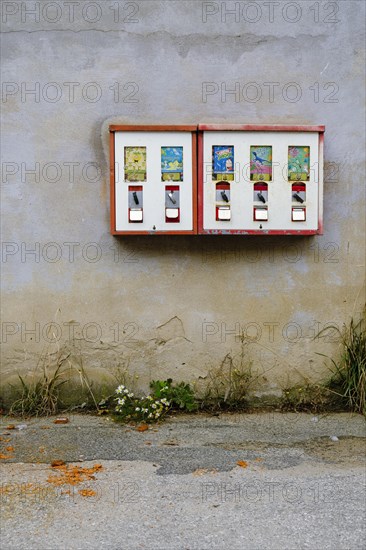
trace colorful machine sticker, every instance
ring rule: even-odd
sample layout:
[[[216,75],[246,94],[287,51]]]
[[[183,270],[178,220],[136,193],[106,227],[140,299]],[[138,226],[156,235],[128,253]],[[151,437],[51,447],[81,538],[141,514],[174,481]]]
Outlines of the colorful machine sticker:
[[[125,181],[134,182],[145,182],[147,177],[146,166],[146,147],[128,146],[124,146],[124,167]]]
[[[161,146],[161,181],[183,181],[183,146],[171,147]]]
[[[234,180],[234,146],[212,146],[212,177],[213,181],[221,180],[232,181]]]
[[[250,179],[253,181],[268,181],[272,180],[272,146],[250,146]]]
[[[309,181],[310,173],[310,146],[289,146],[288,151],[288,179],[291,181]]]

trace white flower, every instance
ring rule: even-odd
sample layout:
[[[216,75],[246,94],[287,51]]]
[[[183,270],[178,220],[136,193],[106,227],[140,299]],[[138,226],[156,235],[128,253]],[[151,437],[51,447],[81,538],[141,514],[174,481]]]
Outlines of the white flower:
[[[152,418],[153,416],[153,415],[151,412],[148,416],[148,418]]]
[[[132,393],[128,393],[128,397],[131,398],[135,395]]]
[[[140,407],[136,407],[135,410],[135,411],[139,412],[137,411],[140,411]]]
[[[156,407],[158,406],[154,403],[150,406],[154,409],[158,408]]]
[[[123,391],[123,393],[127,394],[125,393],[127,393],[128,395],[129,391],[126,387]]]

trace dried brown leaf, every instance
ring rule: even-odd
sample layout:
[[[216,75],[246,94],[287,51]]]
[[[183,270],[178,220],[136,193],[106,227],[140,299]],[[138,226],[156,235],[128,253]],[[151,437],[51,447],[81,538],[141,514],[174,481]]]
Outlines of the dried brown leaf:
[[[96,492],[94,490],[88,489],[82,489],[78,491],[81,496],[86,497],[92,497],[96,495]]]
[[[138,426],[137,426],[136,430],[139,432],[143,432],[148,430],[149,428],[147,424],[142,424]]]
[[[52,468],[56,468],[62,466],[66,465],[65,464],[65,461],[61,460],[54,460],[51,462],[51,466]]]
[[[56,418],[53,423],[56,424],[65,424],[69,423],[69,419],[66,417],[58,417],[60,418]]]

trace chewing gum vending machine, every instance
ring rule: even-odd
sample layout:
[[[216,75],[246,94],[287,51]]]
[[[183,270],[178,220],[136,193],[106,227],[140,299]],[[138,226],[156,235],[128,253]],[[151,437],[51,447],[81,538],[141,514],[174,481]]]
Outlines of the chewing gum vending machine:
[[[111,232],[115,235],[144,234],[197,234],[197,126],[110,126],[111,180]]]
[[[203,234],[262,234],[303,235],[322,234],[323,188],[323,144],[324,126],[228,125],[219,125],[199,124],[198,129],[198,195],[199,199],[198,216],[198,233]]]
[[[111,233],[115,235],[156,234],[308,235],[323,234],[323,148],[324,126],[244,125],[220,125],[200,124],[180,126],[110,126],[111,182]]]

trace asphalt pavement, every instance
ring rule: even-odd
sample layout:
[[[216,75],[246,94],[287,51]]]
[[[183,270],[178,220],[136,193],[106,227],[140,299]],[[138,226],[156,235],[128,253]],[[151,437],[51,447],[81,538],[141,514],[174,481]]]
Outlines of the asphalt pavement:
[[[78,550],[90,549],[133,550],[143,549],[156,550],[249,550],[310,549],[349,550],[366,548],[366,437],[365,418],[347,413],[323,415],[264,412],[250,414],[186,415],[173,417],[144,431],[138,431],[136,426],[119,424],[109,418],[86,415],[67,415],[67,424],[55,424],[55,417],[26,420],[3,417],[0,422],[1,514],[1,549]]]

